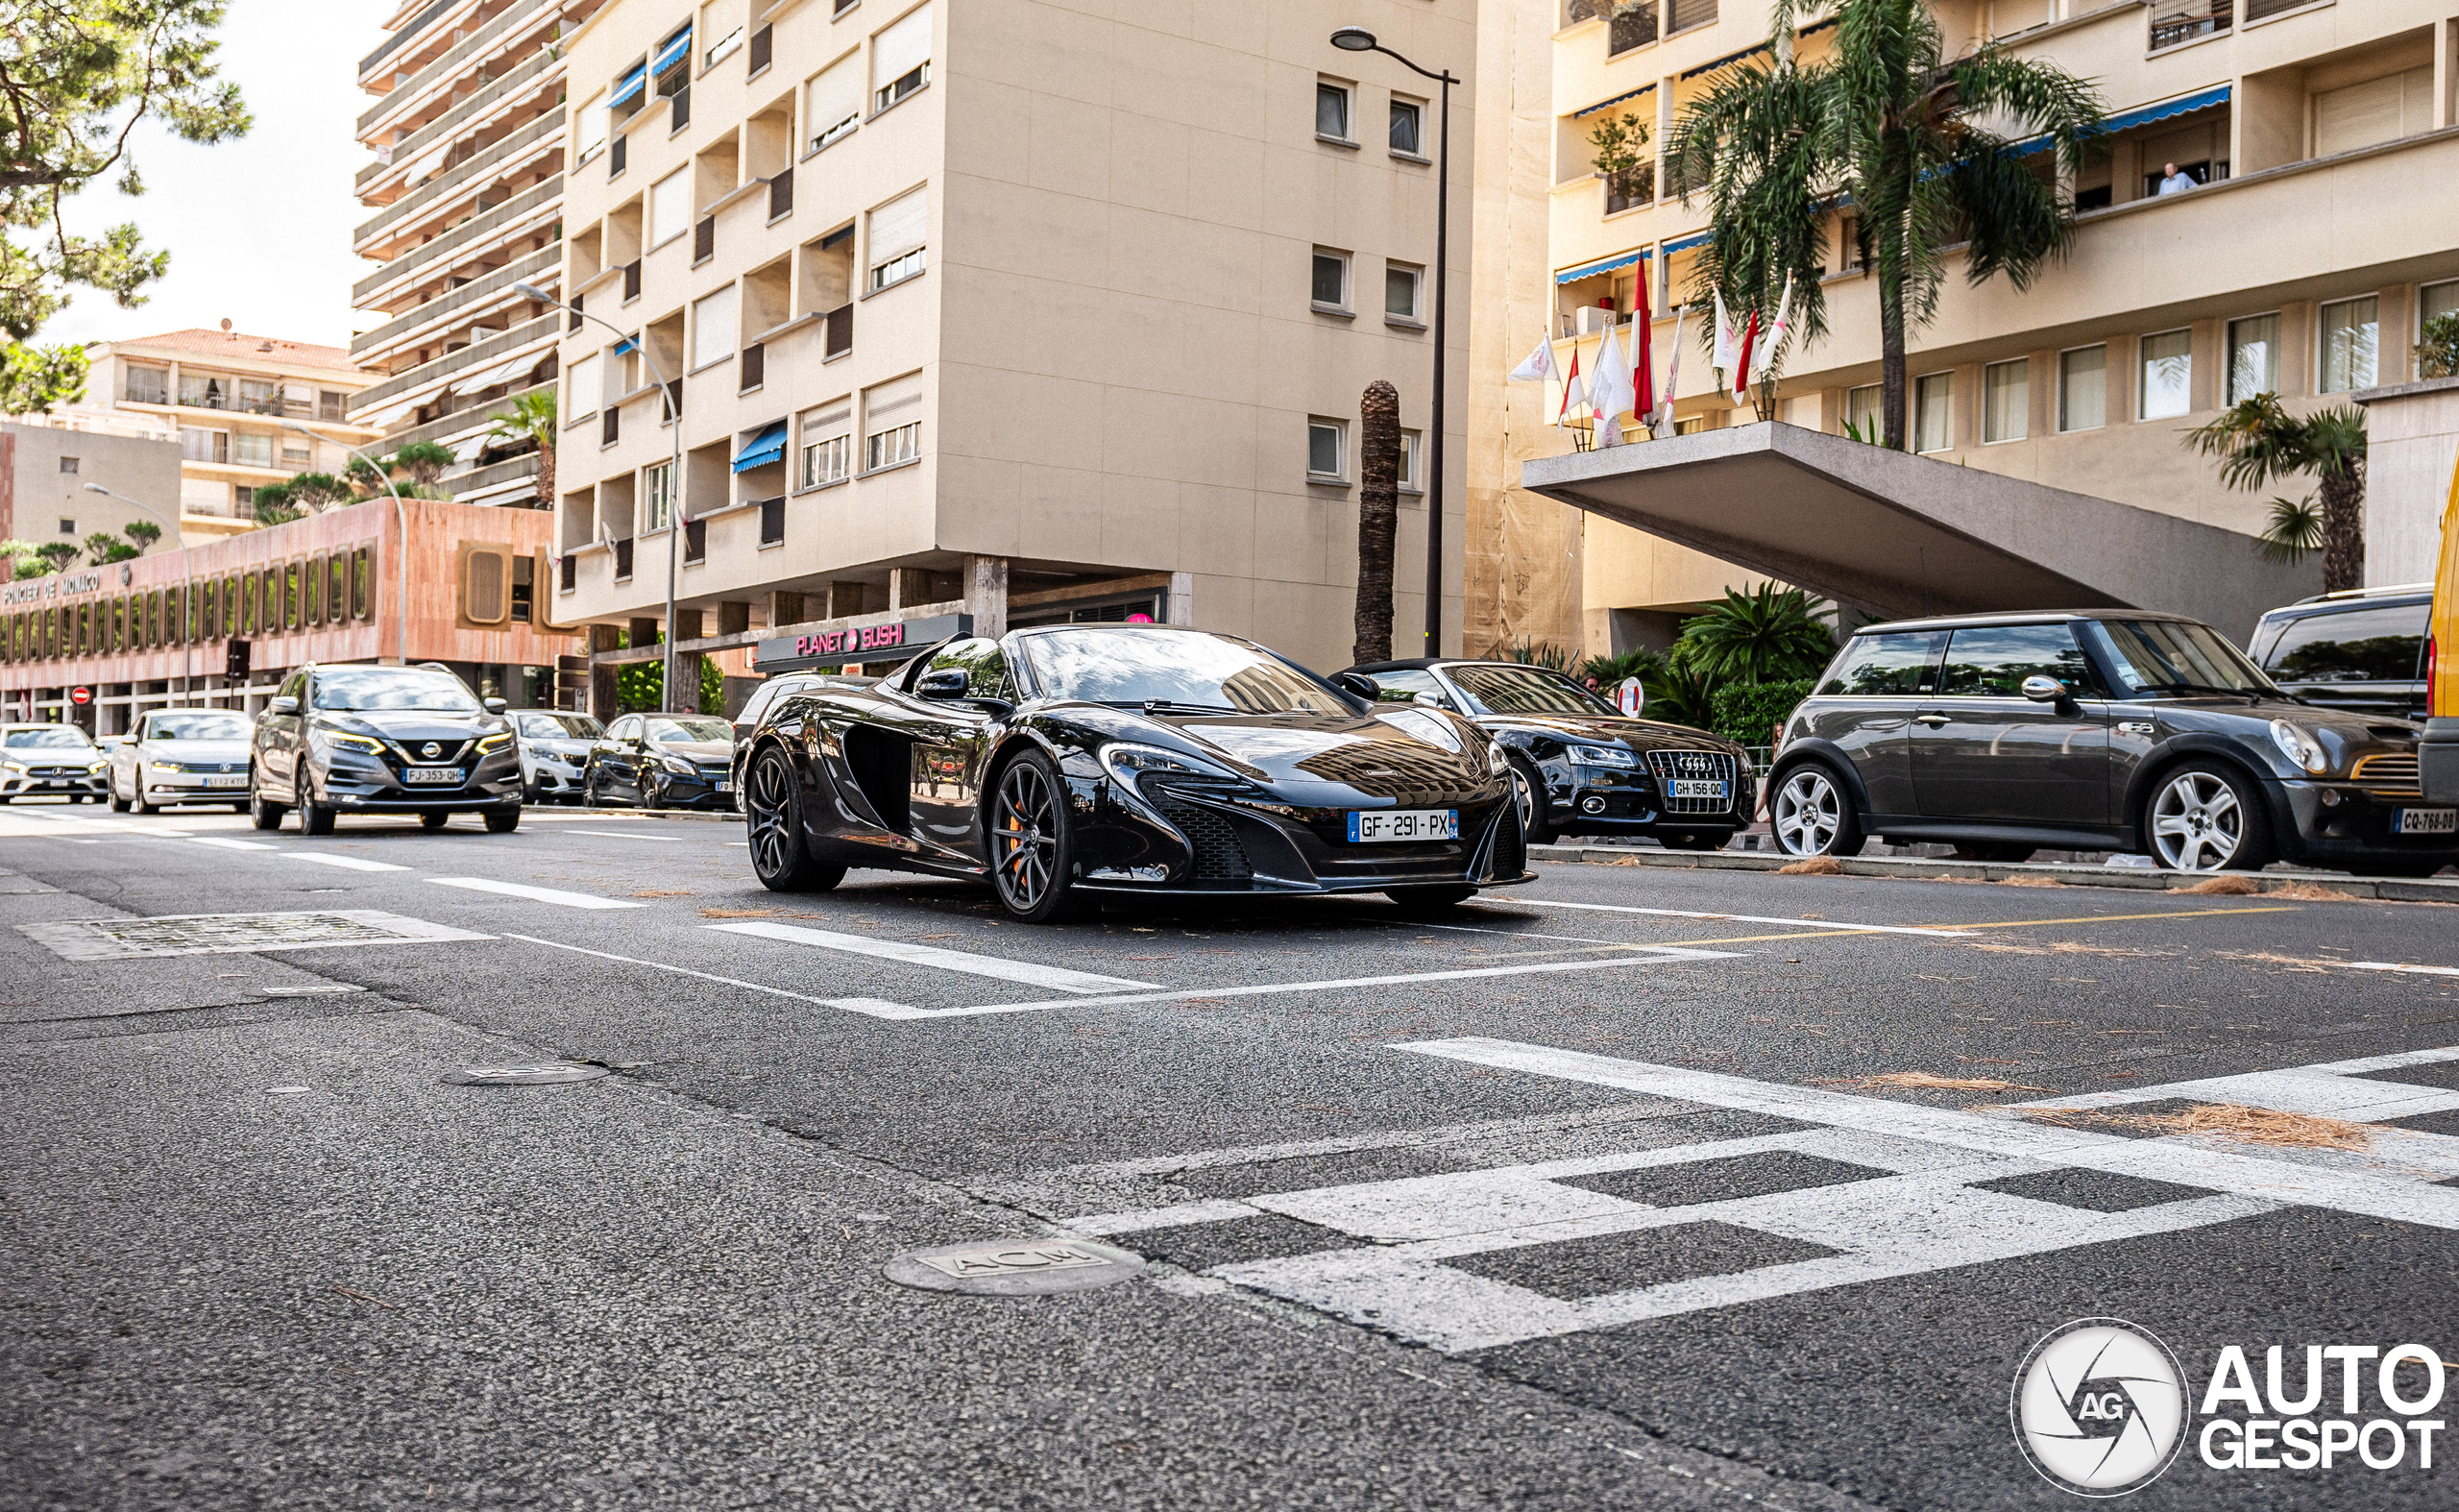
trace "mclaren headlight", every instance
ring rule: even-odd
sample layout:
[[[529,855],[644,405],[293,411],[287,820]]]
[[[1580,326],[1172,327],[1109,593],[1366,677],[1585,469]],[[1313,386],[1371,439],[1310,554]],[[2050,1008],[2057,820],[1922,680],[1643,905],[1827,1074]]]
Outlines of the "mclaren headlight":
[[[1500,776],[1508,772],[1510,765],[1506,750],[1498,742],[1489,742],[1487,748],[1487,758],[1490,774]]]
[[[1132,744],[1114,744],[1102,748],[1101,755],[1103,766],[1115,780],[1132,787],[1138,776],[1149,773],[1164,773],[1213,778],[1232,778],[1235,774],[1201,759],[1154,746]]]
[[[1637,756],[1628,747],[1620,745],[1595,745],[1580,744],[1567,744],[1567,756],[1573,765],[1594,768],[1632,768],[1637,766]]]
[[[2285,719],[2275,719],[2270,725],[2270,732],[2275,744],[2290,761],[2311,774],[2320,775],[2329,771],[2329,759],[2320,742],[2302,727]]]

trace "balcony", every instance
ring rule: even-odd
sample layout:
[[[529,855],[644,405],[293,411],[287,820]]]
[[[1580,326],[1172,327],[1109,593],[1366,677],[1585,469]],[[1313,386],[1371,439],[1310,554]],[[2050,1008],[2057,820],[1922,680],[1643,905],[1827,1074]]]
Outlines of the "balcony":
[[[404,223],[422,213],[437,210],[476,182],[524,165],[528,159],[544,156],[559,147],[566,123],[561,112],[548,112],[440,166],[436,173],[384,207],[353,232],[353,251],[372,256],[380,237],[406,230]]]
[[[561,266],[560,249],[550,247],[537,252],[406,311],[352,341],[352,356],[364,360],[374,354],[388,354],[453,314],[484,305],[518,302],[521,297],[511,295],[511,284],[554,276]]]
[[[395,144],[385,156],[362,169],[353,177],[353,190],[364,197],[389,177],[414,163],[440,141],[453,140],[475,123],[491,118],[505,104],[546,83],[549,63],[559,72],[563,61],[549,59],[542,52],[492,81],[489,85]],[[554,110],[554,102],[548,100],[546,108]]]
[[[557,24],[565,7],[533,0],[528,5],[516,4],[481,26],[383,97],[356,120],[355,134],[361,139],[368,138],[382,121],[419,100],[441,90],[447,85],[458,82],[475,61],[499,57],[507,52],[525,53],[536,50],[508,45],[523,32],[543,23]],[[481,77],[480,85],[492,81]]]
[[[2230,29],[2234,0],[2155,0],[2149,8],[2149,48],[2155,52]]]
[[[1601,176],[1605,182],[1604,213],[1610,215],[1650,204],[1654,198],[1655,164],[1648,163],[1621,173]]]
[[[401,256],[353,287],[353,303],[364,306],[378,290],[407,283],[420,270],[446,258],[455,261],[492,240],[514,232],[533,218],[543,219],[558,210],[564,177],[559,174],[516,195],[513,199]]]
[[[478,366],[502,364],[521,354],[526,348],[555,341],[561,321],[551,312],[495,336],[485,338],[387,378],[353,396],[348,404],[353,412],[363,414],[383,406],[385,402],[440,386]]]

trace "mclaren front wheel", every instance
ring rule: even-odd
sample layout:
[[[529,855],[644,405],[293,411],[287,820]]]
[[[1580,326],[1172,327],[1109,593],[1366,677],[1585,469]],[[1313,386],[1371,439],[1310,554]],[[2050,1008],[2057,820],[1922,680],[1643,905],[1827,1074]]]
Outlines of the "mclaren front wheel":
[[[1028,923],[1059,923],[1080,914],[1084,898],[1072,887],[1073,860],[1072,831],[1061,780],[1054,764],[1038,751],[1028,751],[1002,768],[989,806],[987,846],[992,882],[1003,906],[1011,916]]]
[[[756,877],[767,890],[790,892],[832,890],[841,882],[847,870],[843,866],[821,864],[811,856],[804,836],[799,785],[790,759],[783,750],[772,747],[759,753],[750,766],[743,800],[747,845]]]

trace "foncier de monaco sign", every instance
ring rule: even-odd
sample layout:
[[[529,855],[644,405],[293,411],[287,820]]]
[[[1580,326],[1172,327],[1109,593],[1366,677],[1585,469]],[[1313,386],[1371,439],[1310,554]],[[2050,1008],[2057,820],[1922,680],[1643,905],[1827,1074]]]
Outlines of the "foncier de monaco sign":
[[[59,598],[62,597],[99,591],[104,585],[104,575],[96,571],[70,574],[54,574],[10,582],[0,588],[0,606],[11,607]]]
[[[2174,1353],[2155,1334],[2122,1319],[2087,1318],[2068,1323],[2038,1341],[2018,1370],[2010,1404],[2015,1439],[2034,1470],[2053,1484],[2077,1495],[2101,1498],[2123,1496],[2160,1478],[2191,1440],[2201,1462],[2212,1472],[2430,1472],[2445,1419],[2435,1414],[2446,1390],[2446,1370],[2439,1353],[2423,1344],[2321,1344],[2222,1347],[2199,1399]]]

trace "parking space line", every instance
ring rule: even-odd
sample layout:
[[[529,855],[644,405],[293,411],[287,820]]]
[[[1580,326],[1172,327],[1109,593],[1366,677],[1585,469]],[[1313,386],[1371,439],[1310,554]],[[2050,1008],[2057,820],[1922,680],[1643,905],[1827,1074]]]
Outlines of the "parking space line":
[[[631,965],[690,976],[761,993],[787,998],[817,1006],[849,1011],[886,1018],[928,1017],[929,1012],[874,999],[828,999],[677,965],[648,961],[508,932],[505,938]]]
[[[2041,919],[2025,919],[1959,924],[1945,927],[1947,932],[1967,930],[2082,924],[2238,915],[2269,914],[2301,911],[2294,905],[2228,907],[2130,914],[2114,914]]]
[[[1812,926],[1822,932],[1878,933],[1925,937],[1954,937],[1960,927],[1940,926],[1923,927],[1849,923],[1802,918],[1557,901],[1513,896],[1506,901],[1535,907],[1703,920]]]
[[[335,853],[305,851],[282,852],[286,859],[300,860],[341,868],[371,872],[404,871],[411,869],[407,866]]]
[[[575,829],[559,833],[628,840],[656,841],[670,840],[674,837],[667,835]]]
[[[424,880],[434,884],[499,894],[561,906],[591,910],[633,909],[645,906],[640,903],[488,879],[465,877],[430,877]]]
[[[780,924],[748,922],[705,926],[715,931],[774,939],[938,969],[987,977],[1078,994],[1098,994],[1121,988],[1154,988],[1158,985],[1031,963],[944,949],[907,941],[870,938]]]
[[[189,836],[193,842],[206,845],[237,850],[261,851],[275,850],[280,847],[271,843],[208,836]]]
[[[2446,976],[2459,976],[2459,967],[2374,962],[2328,963],[2325,964],[2337,964],[2347,969]]]

